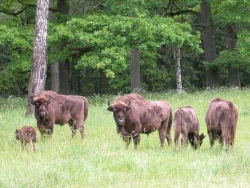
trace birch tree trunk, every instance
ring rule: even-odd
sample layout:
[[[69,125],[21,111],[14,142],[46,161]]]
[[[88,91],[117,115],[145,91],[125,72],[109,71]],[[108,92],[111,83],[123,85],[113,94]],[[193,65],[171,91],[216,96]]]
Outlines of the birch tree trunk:
[[[175,52],[176,66],[176,80],[177,92],[180,93],[182,92],[182,85],[181,70],[181,65],[180,60],[181,62],[181,56],[180,58],[181,54],[179,46],[176,50],[175,48],[175,50],[174,54]]]
[[[33,50],[32,66],[31,70],[31,74],[29,82],[28,92],[28,96],[35,95],[39,93],[44,90],[45,82],[46,82],[47,68],[47,46],[46,42],[47,36],[47,22],[48,16],[49,0],[37,0],[36,19],[35,29],[34,33]],[[27,106],[26,116],[34,114],[34,106],[32,105],[28,102],[28,108]]]

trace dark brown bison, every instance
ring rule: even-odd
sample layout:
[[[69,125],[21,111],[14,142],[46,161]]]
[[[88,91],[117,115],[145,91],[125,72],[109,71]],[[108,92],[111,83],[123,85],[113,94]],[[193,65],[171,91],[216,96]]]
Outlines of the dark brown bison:
[[[36,96],[31,96],[30,99],[31,104],[35,105],[35,116],[37,121],[37,125],[40,132],[43,135],[47,134],[50,135],[53,133],[53,128],[54,124],[62,125],[67,123],[70,125],[72,132],[72,137],[74,137],[78,128],[80,132],[82,140],[84,137],[84,123],[87,117],[88,113],[88,102],[86,98],[81,96],[71,95],[60,95],[55,92],[51,91],[44,91]]]
[[[238,115],[238,110],[236,106],[232,102],[218,98],[213,98],[215,99],[212,99],[208,107],[208,109],[206,113],[205,120],[207,126],[207,130],[209,137],[210,142],[210,146],[214,146],[214,142],[218,137],[220,145],[223,146],[225,140],[226,149],[228,152],[229,145],[233,146],[234,144],[235,135],[237,123]]]
[[[27,142],[30,146],[31,150],[33,150],[35,153],[36,147],[36,132],[35,128],[34,128],[30,126],[23,126],[22,128],[18,129],[16,129],[15,135],[17,140],[20,140],[22,148],[23,151],[25,146],[26,148]]]
[[[112,105],[108,101],[108,110],[113,112],[114,119],[116,123],[117,127],[117,131],[123,138],[126,143],[126,147],[130,144],[131,138],[133,138],[135,150],[139,144],[140,140],[140,134],[143,133],[148,134],[157,130],[159,131],[159,135],[162,148],[166,138],[170,146],[171,142],[171,137],[170,132],[172,121],[172,111],[169,103],[162,101],[152,101],[146,100],[141,96],[137,94],[129,94],[117,98]]]
[[[178,148],[178,144],[179,138],[180,133],[182,133],[182,137],[181,142],[183,147],[185,147],[189,140],[190,145],[195,149],[198,149],[201,145],[205,137],[204,134],[199,135],[199,122],[196,114],[194,109],[190,106],[185,106],[187,107],[178,108],[174,114],[174,129],[175,135],[174,140],[176,149]]]

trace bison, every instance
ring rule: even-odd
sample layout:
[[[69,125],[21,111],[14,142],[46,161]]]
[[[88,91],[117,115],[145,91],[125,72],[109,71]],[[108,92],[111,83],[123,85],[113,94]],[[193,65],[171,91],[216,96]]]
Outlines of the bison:
[[[174,131],[175,135],[174,139],[176,151],[178,147],[179,136],[181,132],[182,134],[182,140],[181,138],[182,147],[185,147],[189,140],[190,145],[195,149],[198,149],[201,145],[205,136],[204,134],[199,135],[199,122],[196,114],[194,109],[190,106],[186,106],[176,110],[174,114]]]
[[[42,136],[46,135],[46,134],[51,136],[53,132],[53,128],[54,124],[63,125],[67,123],[70,125],[72,132],[72,137],[74,137],[78,128],[81,134],[81,138],[84,139],[84,123],[87,117],[88,113],[88,102],[86,98],[82,96],[70,95],[60,95],[55,92],[51,91],[44,91],[36,96],[30,96],[30,103],[35,105],[35,117],[37,121],[37,126]]]
[[[214,140],[219,139],[220,146],[223,146],[225,140],[226,150],[227,152],[229,148],[229,145],[233,146],[234,142],[237,124],[238,114],[238,109],[235,104],[234,104],[230,101],[225,100],[218,98],[213,98],[209,104],[208,109],[206,113],[205,120],[207,127],[207,132],[209,136],[210,146],[212,147],[214,144]]]
[[[134,146],[135,150],[138,146],[140,141],[140,134],[143,133],[148,135],[158,129],[161,145],[162,148],[164,144],[166,138],[170,146],[171,142],[171,136],[170,131],[172,123],[172,111],[171,107],[169,103],[164,101],[152,101],[146,100],[141,96],[137,94],[128,94],[117,98],[112,105],[108,101],[108,110],[113,112],[113,116],[116,123],[117,128],[117,132],[121,135],[126,143],[126,148],[130,144],[131,138],[133,138]]]
[[[22,128],[18,129],[16,129],[15,135],[17,140],[20,140],[22,148],[23,151],[25,146],[26,148],[26,146],[28,142],[32,151],[33,149],[34,153],[36,149],[36,132],[35,128],[34,128],[30,126],[23,126]]]

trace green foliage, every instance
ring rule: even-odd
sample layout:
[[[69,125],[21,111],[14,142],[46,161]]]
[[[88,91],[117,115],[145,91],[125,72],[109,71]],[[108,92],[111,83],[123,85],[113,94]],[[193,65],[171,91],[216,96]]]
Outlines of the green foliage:
[[[30,70],[32,54],[32,49],[33,33],[32,26],[30,25],[21,26],[18,19],[10,19],[4,23],[0,23],[0,46],[4,49],[3,54],[9,58],[5,59],[2,59],[3,61],[0,60],[1,64],[0,69],[0,78],[1,76],[0,85],[0,94],[7,94],[12,93],[16,95],[19,95],[26,91],[26,83],[27,83]]]
[[[127,0],[123,1],[117,0],[70,0],[70,15],[62,15],[58,13],[53,13],[53,17],[49,19],[48,35],[49,63],[64,61],[69,62],[73,81],[73,88],[79,88],[75,91],[84,92],[91,94],[101,92],[125,93],[130,91],[129,69],[130,65],[130,49],[135,48],[140,50],[140,58],[142,85],[145,90],[156,91],[175,88],[175,60],[172,56],[172,52],[167,54],[161,53],[163,47],[168,50],[173,47],[180,47],[183,54],[181,58],[183,85],[187,90],[192,90],[205,87],[205,68],[214,68],[219,67],[226,77],[226,65],[230,64],[243,69],[240,76],[244,79],[245,85],[249,85],[248,76],[250,39],[249,29],[250,3],[245,0],[226,0],[222,1],[208,0],[211,5],[217,47],[218,59],[212,64],[202,64],[203,56],[199,56],[202,52],[200,31],[201,31],[199,14],[200,8],[200,0],[191,1],[187,0],[174,1],[170,9],[166,10],[169,1],[162,0],[158,1],[150,0]],[[32,47],[35,17],[35,7],[30,5],[35,5],[37,0],[24,0],[20,1],[8,0],[2,0],[0,4],[0,48],[0,93],[6,95],[21,95],[26,93],[32,56]],[[225,52],[224,28],[225,24],[232,24],[237,34],[237,48],[232,52]],[[169,11],[174,13],[186,10],[190,12],[170,17]],[[25,11],[20,14],[14,14],[25,8]],[[76,78],[83,79],[82,86]],[[57,2],[53,1],[55,9]]]
[[[245,67],[249,66],[249,61],[242,56],[238,51],[222,51],[220,54],[220,55],[214,62],[210,63],[204,63],[206,68],[209,69],[219,68],[225,66],[223,67],[227,67],[228,65],[232,66],[230,67],[239,68],[243,66]]]
[[[65,39],[67,42],[67,46],[63,49],[58,48],[58,56],[59,60],[71,58],[73,53],[75,53],[74,49],[77,49],[85,47],[90,47],[94,49],[85,53],[79,58],[78,56],[76,68],[78,69],[91,68],[103,70],[107,77],[113,80],[118,78],[119,74],[119,80],[110,82],[112,87],[121,91],[127,85],[120,85],[121,79],[126,80],[127,75],[126,74],[121,78],[121,73],[126,72],[129,68],[129,58],[130,49],[135,48],[139,48],[141,54],[150,54],[150,56],[146,56],[148,62],[156,65],[157,51],[164,45],[169,46],[173,45],[186,47],[188,51],[201,52],[200,46],[199,33],[195,35],[191,34],[192,30],[189,24],[185,23],[184,24],[176,23],[170,18],[166,18],[155,16],[151,18],[147,17],[131,17],[118,15],[114,16],[110,15],[89,15],[81,18],[73,18],[64,24],[55,25],[49,36],[49,44],[61,44]],[[155,68],[155,70],[145,70],[145,72],[152,72],[157,73],[157,66],[151,66],[151,68]],[[111,83],[119,83],[120,87],[116,86]]]
[[[250,15],[250,2],[247,0],[226,0],[222,1],[216,1],[216,2],[212,4],[213,12],[213,19],[215,22],[225,24],[225,23],[229,24],[233,24],[243,26],[250,26],[250,22],[248,18]]]

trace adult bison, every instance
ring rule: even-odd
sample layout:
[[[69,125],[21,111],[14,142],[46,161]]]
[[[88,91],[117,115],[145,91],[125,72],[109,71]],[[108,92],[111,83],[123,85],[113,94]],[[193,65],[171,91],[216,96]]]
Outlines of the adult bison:
[[[117,127],[117,131],[123,138],[126,143],[127,147],[130,143],[132,137],[134,144],[135,150],[139,144],[140,140],[140,134],[143,133],[148,134],[157,130],[159,131],[159,135],[162,148],[166,138],[170,146],[171,142],[171,138],[170,131],[172,123],[172,111],[169,103],[162,101],[152,101],[146,100],[141,96],[137,94],[129,94],[117,98],[112,105],[108,101],[108,110],[113,112],[114,119],[116,123]]]
[[[74,137],[78,128],[80,132],[82,140],[84,137],[84,123],[87,117],[88,113],[88,102],[86,98],[81,96],[71,95],[60,95],[55,92],[51,91],[44,91],[36,96],[30,96],[30,103],[35,105],[35,117],[37,121],[37,126],[40,132],[43,136],[46,134],[51,135],[53,132],[53,128],[54,124],[58,124],[62,125],[67,123],[70,125],[72,132],[72,137]]]
[[[233,146],[234,142],[237,123],[238,115],[238,110],[236,106],[230,101],[224,100],[219,98],[216,98],[212,99],[208,107],[208,109],[206,113],[205,120],[207,126],[207,130],[209,137],[210,142],[210,146],[214,146],[214,142],[218,137],[220,145],[223,146],[225,140],[226,149],[228,152],[229,145]]]
[[[181,142],[183,147],[185,147],[189,140],[190,145],[195,149],[198,149],[201,145],[205,137],[204,134],[199,135],[199,123],[198,118],[196,114],[194,109],[190,106],[186,106],[176,110],[174,114],[174,129],[175,135],[174,140],[176,149],[177,151],[179,138],[180,133],[182,133],[182,137]]]

